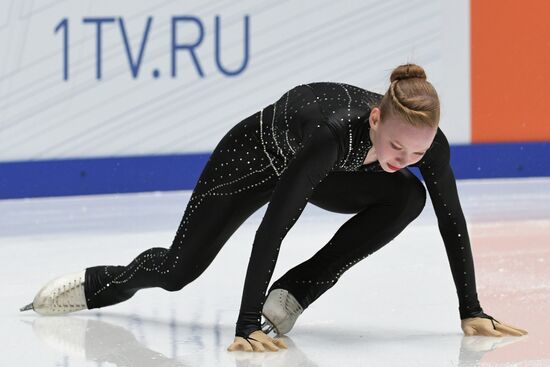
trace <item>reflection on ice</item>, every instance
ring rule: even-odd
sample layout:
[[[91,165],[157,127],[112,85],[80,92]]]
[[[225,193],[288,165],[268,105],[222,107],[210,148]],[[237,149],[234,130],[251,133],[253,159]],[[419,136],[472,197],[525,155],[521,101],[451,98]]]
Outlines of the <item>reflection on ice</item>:
[[[126,328],[101,320],[87,319],[70,316],[37,317],[33,322],[23,321],[31,324],[35,335],[41,341],[58,352],[74,357],[78,360],[86,360],[98,363],[109,363],[118,366],[142,366],[159,367],[192,366],[192,362],[186,362],[185,351],[179,356],[171,358],[148,347],[146,343],[140,342],[132,332]],[[319,366],[288,336],[283,336],[289,350],[282,349],[277,352],[231,352],[237,367],[246,361],[252,365],[278,367]],[[450,337],[457,350],[459,358],[458,367],[477,366],[485,354],[494,350],[516,342],[521,339],[510,337],[499,338],[474,336],[469,337]],[[415,343],[436,347],[442,340],[441,335],[411,336]],[[160,328],[172,328],[177,321],[173,320],[168,324],[159,323]],[[378,345],[379,341],[366,339],[362,341],[368,350],[371,341]],[[358,356],[366,363],[375,361],[369,361],[369,356],[361,353]],[[202,343],[198,343],[188,349],[200,349]],[[127,321],[142,324],[138,317]],[[176,349],[177,340],[173,339],[172,349]]]

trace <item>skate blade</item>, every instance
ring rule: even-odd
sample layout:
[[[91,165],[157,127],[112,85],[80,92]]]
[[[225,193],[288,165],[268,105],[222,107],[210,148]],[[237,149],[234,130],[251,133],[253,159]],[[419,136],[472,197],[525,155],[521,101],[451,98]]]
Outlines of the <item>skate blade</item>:
[[[273,329],[274,331],[274,327],[270,322],[266,321],[261,325],[262,330],[265,334],[269,334]],[[276,329],[275,332],[277,333]]]
[[[34,309],[33,304],[34,303],[31,303],[21,308],[20,309],[21,312],[29,310],[33,310]]]

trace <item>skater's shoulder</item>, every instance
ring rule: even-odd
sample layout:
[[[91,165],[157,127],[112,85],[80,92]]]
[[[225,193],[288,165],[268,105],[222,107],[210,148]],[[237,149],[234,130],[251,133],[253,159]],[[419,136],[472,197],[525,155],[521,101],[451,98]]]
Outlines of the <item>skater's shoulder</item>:
[[[312,81],[306,83],[300,84],[303,85],[308,86],[312,88],[321,90],[326,91],[331,91],[343,93],[366,93],[379,94],[364,87],[359,86],[355,84],[347,83],[349,82],[333,81]]]
[[[345,104],[350,104],[356,107],[360,107],[370,109],[379,105],[382,99],[383,95],[360,86],[344,82],[330,81],[316,81],[305,84],[315,92],[318,98],[322,101],[334,102],[339,101]]]
[[[436,134],[430,146],[422,158],[418,163],[412,166],[426,166],[437,165],[439,166],[449,164],[450,160],[450,145],[448,140],[446,136],[439,126],[436,133]]]

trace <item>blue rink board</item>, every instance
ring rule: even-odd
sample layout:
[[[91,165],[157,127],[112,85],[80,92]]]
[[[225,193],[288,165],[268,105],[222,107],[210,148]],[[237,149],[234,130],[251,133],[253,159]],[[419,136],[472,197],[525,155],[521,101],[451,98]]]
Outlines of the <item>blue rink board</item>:
[[[0,162],[0,199],[53,196],[79,195],[179,190],[189,190],[194,188],[202,169],[208,160],[210,153],[198,154],[118,157],[74,159]],[[457,179],[512,177],[533,177],[550,176],[550,142],[529,142],[525,143],[496,143],[457,145],[451,146],[451,164]],[[418,177],[422,178],[417,169],[411,169]]]

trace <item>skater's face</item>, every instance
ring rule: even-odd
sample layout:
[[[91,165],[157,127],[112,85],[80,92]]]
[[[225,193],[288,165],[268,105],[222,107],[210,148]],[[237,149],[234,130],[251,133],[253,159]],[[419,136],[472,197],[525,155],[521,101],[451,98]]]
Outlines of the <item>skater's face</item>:
[[[385,117],[383,122],[380,118],[380,109],[376,107],[371,110],[369,119],[371,140],[376,153],[377,158],[384,171],[392,173],[400,169],[417,162],[422,158],[426,151],[431,145],[437,132],[437,127],[434,128],[429,126],[416,127],[405,121],[395,118],[390,115]]]

